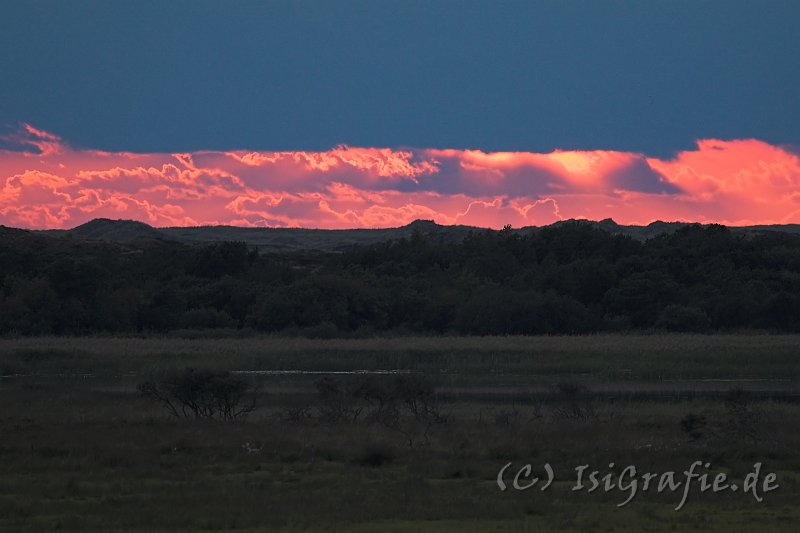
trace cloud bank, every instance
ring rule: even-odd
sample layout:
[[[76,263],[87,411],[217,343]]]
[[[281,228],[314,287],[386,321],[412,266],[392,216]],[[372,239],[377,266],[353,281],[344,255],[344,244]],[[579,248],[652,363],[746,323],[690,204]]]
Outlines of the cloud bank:
[[[681,152],[666,160],[635,153],[614,151],[488,152],[469,150],[366,148],[341,146],[322,152],[199,151],[190,153],[146,153],[108,152],[73,148],[57,136],[25,124],[17,133],[0,137],[0,224],[28,228],[70,228],[97,217],[136,219],[155,226],[227,225],[326,228],[368,228],[400,226],[417,219],[432,219],[441,224],[462,224],[487,227],[542,225],[569,218],[612,219],[624,224],[646,224],[655,220],[715,222],[732,225],[800,222],[800,158],[796,150],[755,140],[699,140],[695,149]]]

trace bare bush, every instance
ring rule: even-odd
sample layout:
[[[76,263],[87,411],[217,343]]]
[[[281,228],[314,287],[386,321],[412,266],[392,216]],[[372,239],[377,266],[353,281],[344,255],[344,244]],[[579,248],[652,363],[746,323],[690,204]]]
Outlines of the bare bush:
[[[561,401],[559,406],[555,410],[555,414],[561,418],[573,420],[587,420],[596,418],[597,414],[587,390],[585,386],[572,382],[563,382],[556,385]]]
[[[499,409],[494,412],[494,424],[500,426],[514,426],[520,421],[520,411],[514,402],[509,408],[503,408]]]
[[[246,416],[256,408],[257,393],[248,381],[233,376],[228,372],[218,372],[207,370],[189,369],[181,373],[175,374],[159,382],[143,382],[137,388],[141,394],[161,404],[175,417],[216,419],[231,422]]]
[[[358,400],[351,392],[338,381],[330,377],[325,377],[315,382],[319,403],[317,407],[322,420],[329,422],[336,422],[344,420],[356,422],[363,409]]]
[[[426,445],[430,443],[430,431],[433,425],[443,423],[447,420],[439,411],[433,384],[425,377],[421,375],[398,375],[389,380],[383,387],[381,396],[382,402],[372,413],[372,418],[385,427],[401,434],[410,448],[421,442]]]
[[[707,424],[706,417],[703,415],[693,413],[689,413],[680,420],[681,429],[689,436],[691,440],[700,440],[704,435],[704,430]]]
[[[278,417],[281,421],[295,423],[299,423],[310,419],[312,415],[312,411],[311,406],[303,404],[304,405],[291,405],[286,407],[279,413]]]
[[[435,424],[445,423],[446,419],[439,411],[433,384],[424,376],[413,374],[404,374],[390,377],[378,376],[361,376],[349,384],[345,385],[329,377],[324,378],[316,383],[318,393],[320,418],[327,421],[349,420],[354,422],[363,414],[361,419],[369,423],[377,423],[403,435],[410,448],[421,440],[428,444],[430,428]]]
[[[434,386],[428,379],[421,375],[402,375],[395,378],[393,384],[394,395],[414,417],[418,421],[422,422],[427,421],[438,423],[445,422],[444,418],[438,409]]]
[[[728,440],[748,440],[754,443],[761,438],[761,425],[763,414],[754,401],[753,394],[739,387],[728,391],[725,395],[724,400],[726,411],[726,415],[722,423],[722,435]]]

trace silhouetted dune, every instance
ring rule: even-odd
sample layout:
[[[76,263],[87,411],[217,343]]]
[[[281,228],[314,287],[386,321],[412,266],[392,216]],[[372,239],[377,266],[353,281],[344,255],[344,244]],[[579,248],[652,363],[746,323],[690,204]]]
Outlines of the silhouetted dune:
[[[69,230],[45,230],[37,232],[53,236],[122,243],[151,239],[168,240],[191,244],[205,244],[229,241],[240,241],[263,250],[311,250],[336,251],[359,245],[370,245],[402,238],[409,238],[416,232],[436,242],[445,243],[458,242],[471,232],[498,231],[475,227],[458,225],[450,226],[440,225],[431,220],[416,220],[407,225],[395,228],[361,229],[256,228],[250,227],[224,226],[174,227],[155,228],[141,222],[129,220],[96,219]],[[640,241],[646,240],[663,234],[670,234],[692,223],[655,221],[645,226],[621,225],[609,218],[599,221],[582,222],[615,235],[626,235]],[[733,233],[751,234],[769,232],[800,233],[800,224],[784,225],[765,225],[730,228]],[[510,230],[521,235],[533,233],[547,226],[530,226]],[[556,227],[575,220],[566,220],[550,225]]]

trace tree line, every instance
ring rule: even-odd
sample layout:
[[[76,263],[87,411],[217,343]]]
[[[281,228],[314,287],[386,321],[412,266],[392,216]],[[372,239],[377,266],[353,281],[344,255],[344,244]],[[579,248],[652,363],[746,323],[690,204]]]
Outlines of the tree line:
[[[522,235],[513,231],[475,231],[458,240],[446,243],[417,231],[412,236],[370,246],[357,246],[338,253],[305,251],[260,253],[241,241],[198,246],[155,240],[119,244],[50,237],[6,228],[0,234],[0,335],[19,335],[165,332],[186,329],[221,329],[315,336],[368,336],[378,334],[564,334],[638,330],[711,331],[765,330],[790,332],[800,330],[800,236],[778,232],[738,235],[721,225],[694,225],[641,242],[576,220]]]

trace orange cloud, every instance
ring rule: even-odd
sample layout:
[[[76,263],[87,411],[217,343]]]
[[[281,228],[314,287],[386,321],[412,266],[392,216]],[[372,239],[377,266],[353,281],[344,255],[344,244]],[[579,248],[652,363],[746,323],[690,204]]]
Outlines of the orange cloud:
[[[335,228],[400,226],[422,217],[444,224],[462,224],[489,227],[541,225],[568,218],[601,219],[611,217],[621,223],[645,224],[658,219],[715,222],[737,225],[800,222],[800,157],[795,150],[755,140],[699,140],[695,148],[666,159],[619,151],[489,152],[466,150],[365,148],[341,146],[322,152],[199,151],[192,153],[132,153],[74,149],[55,135],[25,124],[18,132],[1,138],[4,148],[0,150],[0,224],[33,228],[68,228],[98,217],[138,219],[157,226],[215,224]]]

